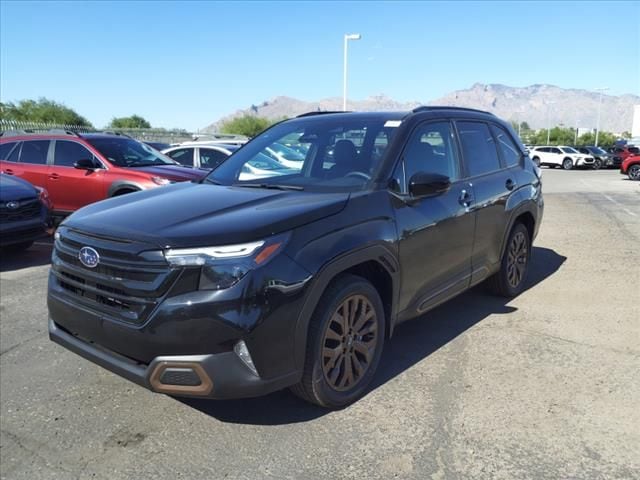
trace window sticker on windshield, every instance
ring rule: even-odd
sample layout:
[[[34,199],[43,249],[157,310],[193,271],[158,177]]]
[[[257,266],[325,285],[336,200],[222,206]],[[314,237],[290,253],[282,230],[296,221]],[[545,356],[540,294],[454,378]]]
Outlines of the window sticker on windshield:
[[[389,120],[385,122],[384,127],[393,127],[391,128],[399,127],[402,121],[400,120]]]

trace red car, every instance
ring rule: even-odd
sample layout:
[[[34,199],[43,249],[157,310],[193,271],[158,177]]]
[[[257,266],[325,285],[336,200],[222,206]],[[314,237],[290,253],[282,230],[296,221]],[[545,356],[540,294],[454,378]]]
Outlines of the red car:
[[[620,173],[628,175],[630,180],[640,180],[640,155],[634,155],[632,156],[628,156],[623,162],[621,166]]]
[[[640,148],[636,146],[619,146],[611,148],[611,152],[612,154],[619,157],[624,161],[631,156],[636,156],[640,154]]]
[[[176,182],[198,180],[209,172],[182,166],[152,148],[125,135],[101,133],[79,134],[72,132],[56,131],[47,134],[5,133],[0,138],[0,170],[9,175],[15,175],[47,190],[55,216],[64,216],[88,204],[110,197],[157,187]]]

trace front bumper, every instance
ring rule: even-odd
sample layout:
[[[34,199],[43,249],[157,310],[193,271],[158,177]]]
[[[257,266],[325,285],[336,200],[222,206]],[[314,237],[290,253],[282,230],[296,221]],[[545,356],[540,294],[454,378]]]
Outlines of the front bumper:
[[[299,379],[299,372],[293,372],[276,378],[264,379],[257,376],[246,366],[234,352],[225,352],[217,354],[160,356],[155,358],[148,364],[141,363],[101,347],[94,343],[73,335],[49,319],[49,336],[51,340],[90,361],[149,390],[176,396],[199,397],[222,399],[250,397],[263,395],[290,386]]]
[[[576,160],[575,161],[575,165],[578,166],[592,166],[595,164],[595,160],[593,158],[589,157],[590,158],[580,158]]]
[[[9,222],[0,224],[0,247],[3,247],[15,244],[34,241],[45,236],[46,234],[46,223],[41,219],[34,219],[36,220],[31,220],[16,222]]]

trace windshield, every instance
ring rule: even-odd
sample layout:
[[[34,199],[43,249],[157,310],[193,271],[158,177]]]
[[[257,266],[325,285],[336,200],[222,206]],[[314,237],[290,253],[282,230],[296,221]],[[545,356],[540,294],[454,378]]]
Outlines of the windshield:
[[[570,147],[562,147],[561,150],[565,153],[579,153],[576,150]]]
[[[106,137],[102,138],[87,138],[90,144],[112,163],[117,166],[122,167],[137,167],[159,165],[176,165],[178,163],[147,145],[130,138]]]
[[[324,116],[320,115],[283,122],[257,136],[209,174],[205,181],[216,184],[270,188],[290,188],[323,191],[355,191],[365,188],[380,165],[383,156],[400,122],[388,122],[389,118],[378,115],[367,116],[338,115]]]
[[[608,153],[606,151],[599,147],[588,147],[587,150],[593,153],[602,154]]]

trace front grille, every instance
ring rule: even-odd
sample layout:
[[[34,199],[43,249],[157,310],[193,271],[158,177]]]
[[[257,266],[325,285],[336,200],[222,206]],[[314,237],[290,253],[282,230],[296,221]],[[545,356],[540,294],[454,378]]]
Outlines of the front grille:
[[[40,216],[41,212],[41,205],[37,198],[33,198],[29,199],[23,199],[15,202],[19,206],[16,208],[8,208],[6,205],[13,202],[6,202],[0,203],[0,222],[5,223],[22,221],[36,218]]]
[[[60,228],[60,237],[56,240],[52,257],[52,272],[62,294],[70,301],[92,310],[107,318],[135,325],[143,324],[167,292],[180,274],[179,270],[170,268],[163,257],[146,255],[140,252],[146,250],[154,250],[153,246],[137,244],[133,242],[102,238],[67,229]],[[88,268],[82,265],[78,257],[80,249],[85,246],[91,246],[101,255],[97,268]]]

